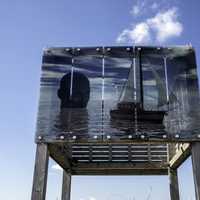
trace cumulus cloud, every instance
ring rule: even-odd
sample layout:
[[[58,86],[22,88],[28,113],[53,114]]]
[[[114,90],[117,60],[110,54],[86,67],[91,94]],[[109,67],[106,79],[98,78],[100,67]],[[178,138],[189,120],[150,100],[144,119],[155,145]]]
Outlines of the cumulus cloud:
[[[151,29],[155,31],[156,35],[156,40],[159,42],[164,42],[168,39],[172,37],[175,37],[180,36],[183,30],[183,26],[178,20],[177,9],[175,8],[171,8],[173,9],[170,9],[165,12],[161,13],[161,12],[159,13],[154,17],[147,20],[147,24],[151,27]]]
[[[62,171],[62,167],[61,169],[60,165],[56,164],[54,166],[53,164],[51,168],[54,170]]]
[[[156,42],[163,43],[169,39],[171,38],[180,36],[183,31],[183,25],[178,21],[178,17],[177,8],[171,8],[166,11],[160,12],[158,12],[154,17],[148,18],[142,22],[140,22],[134,25],[130,28],[122,31],[117,38],[117,43],[129,43],[142,44],[152,42]]]
[[[140,23],[136,24],[137,25],[131,28],[133,29],[126,29],[118,36],[117,41],[119,43],[123,43],[129,41],[127,42],[141,43],[148,42],[150,39],[149,28],[148,24],[147,24],[143,22],[144,23]]]

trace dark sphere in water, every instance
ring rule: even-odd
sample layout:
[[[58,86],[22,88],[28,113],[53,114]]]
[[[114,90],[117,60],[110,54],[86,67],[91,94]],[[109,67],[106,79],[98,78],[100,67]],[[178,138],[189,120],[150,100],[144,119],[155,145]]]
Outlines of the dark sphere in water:
[[[71,73],[72,72],[65,74],[62,78],[60,82],[60,87],[57,94],[61,101],[61,108],[83,108],[87,107],[90,95],[90,84],[88,78],[83,74],[79,72],[75,72]]]

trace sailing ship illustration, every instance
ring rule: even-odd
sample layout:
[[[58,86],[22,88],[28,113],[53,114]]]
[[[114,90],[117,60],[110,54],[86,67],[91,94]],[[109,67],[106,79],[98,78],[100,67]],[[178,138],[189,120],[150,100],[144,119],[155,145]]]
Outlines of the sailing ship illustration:
[[[136,91],[138,91],[138,88],[136,88],[135,62],[134,61],[131,65],[128,76],[128,78],[121,93],[119,100],[115,109],[110,110],[110,113],[111,119],[124,120],[130,120],[134,122],[134,121],[143,122],[157,123],[162,124],[165,115],[167,115],[167,110],[158,110],[160,109],[152,110],[145,110],[144,108],[143,87],[142,78],[140,74],[140,85],[139,89],[140,95],[140,101],[138,101],[136,95],[137,97]],[[163,105],[168,105],[169,101],[168,94],[167,96],[168,91],[166,91],[166,84],[160,77],[157,71],[153,68],[151,64],[146,64],[149,70],[151,70],[155,80],[158,93],[157,101],[158,107],[165,106]],[[140,73],[141,75],[142,71],[140,68]]]

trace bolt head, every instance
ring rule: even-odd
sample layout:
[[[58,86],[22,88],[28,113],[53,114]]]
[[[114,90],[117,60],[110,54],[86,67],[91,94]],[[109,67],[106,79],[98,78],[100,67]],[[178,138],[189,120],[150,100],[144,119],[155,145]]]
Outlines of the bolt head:
[[[179,138],[179,134],[177,134],[176,133],[175,138]]]
[[[146,137],[143,135],[140,136],[142,140],[143,139]]]
[[[62,140],[66,139],[65,138],[64,135],[61,135],[60,138]]]
[[[75,140],[76,138],[76,136],[74,136],[71,138]]]
[[[41,140],[42,140],[42,136],[38,136],[38,139]]]

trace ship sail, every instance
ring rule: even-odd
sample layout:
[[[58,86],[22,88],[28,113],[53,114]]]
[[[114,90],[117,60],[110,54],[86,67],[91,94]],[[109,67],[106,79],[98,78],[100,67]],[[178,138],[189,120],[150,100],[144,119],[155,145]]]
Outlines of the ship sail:
[[[152,72],[155,78],[157,90],[158,92],[158,105],[157,103],[158,107],[160,107],[166,105],[170,102],[178,101],[177,100],[177,99],[175,95],[174,95],[172,91],[169,95],[169,99],[168,101],[166,87],[164,79],[163,81],[160,76],[156,70],[152,67],[151,68]],[[167,78],[166,76],[165,78]]]
[[[128,78],[125,84],[123,90],[122,88],[122,92],[119,100],[121,102],[133,102],[135,101],[134,96],[134,73],[133,64],[131,64],[131,66],[128,76]]]
[[[146,65],[150,68],[150,69],[154,77],[156,84],[156,88],[158,93],[157,100],[157,106],[160,107],[168,104],[170,100],[170,102],[178,101],[177,100],[177,99],[173,92],[170,93],[168,98],[167,90],[168,86],[166,85],[165,78],[168,78],[166,77],[162,78],[153,66],[150,63]],[[119,102],[129,102],[136,103],[135,97],[134,96],[134,92],[136,89],[134,85],[135,85],[134,77],[135,79],[136,77],[134,74],[134,65],[132,62],[128,76],[128,78],[122,90],[122,92],[119,99]],[[141,87],[140,89],[142,89]]]
[[[155,78],[157,90],[158,92],[158,107],[165,105],[168,103],[167,98],[166,87],[164,82],[160,77],[157,71],[152,67],[151,68],[152,72]]]

